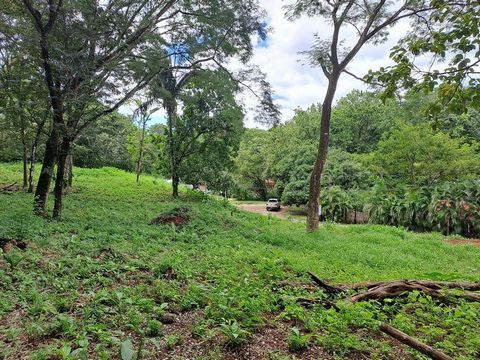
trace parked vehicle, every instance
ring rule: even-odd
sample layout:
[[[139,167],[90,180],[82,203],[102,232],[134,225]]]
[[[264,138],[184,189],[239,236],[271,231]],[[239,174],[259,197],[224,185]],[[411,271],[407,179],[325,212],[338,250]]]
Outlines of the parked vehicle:
[[[269,199],[266,204],[266,210],[269,211],[278,211],[281,209],[281,205],[279,200],[275,198],[271,198],[273,199]]]

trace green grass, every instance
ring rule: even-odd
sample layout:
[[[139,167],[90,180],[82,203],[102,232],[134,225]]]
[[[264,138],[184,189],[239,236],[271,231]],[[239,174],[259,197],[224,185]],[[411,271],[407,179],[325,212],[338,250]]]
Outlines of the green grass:
[[[27,251],[13,250],[0,256],[0,359],[49,359],[120,358],[129,352],[153,358],[161,351],[188,346],[187,335],[201,343],[213,339],[206,347],[209,351],[203,358],[221,358],[223,352],[251,341],[269,323],[282,322],[295,332],[286,334],[285,347],[281,355],[287,358],[302,357],[301,353],[288,352],[289,345],[293,350],[321,347],[333,358],[347,358],[355,354],[370,358],[397,359],[399,352],[407,357],[422,358],[418,353],[393,345],[376,330],[379,321],[388,321],[403,330],[459,359],[475,359],[480,357],[480,304],[453,299],[449,307],[417,293],[385,303],[340,304],[338,311],[318,305],[306,310],[295,302],[298,297],[322,298],[326,295],[319,291],[278,286],[284,280],[310,282],[304,273],[309,270],[334,283],[403,278],[480,281],[480,249],[469,245],[452,247],[440,234],[415,234],[396,228],[375,225],[355,226],[324,224],[317,233],[306,233],[303,224],[239,211],[227,202],[207,197],[183,188],[179,201],[171,199],[169,184],[145,175],[136,185],[134,175],[112,168],[98,169],[75,169],[74,188],[65,198],[64,217],[58,221],[32,215],[32,195],[24,193],[0,194],[0,238],[25,239],[29,245]],[[176,207],[188,207],[190,222],[184,227],[149,225],[151,219]],[[178,334],[167,333],[168,325],[158,324],[165,312],[194,315],[194,325]],[[20,181],[20,166],[16,164],[0,164],[0,184]],[[144,351],[137,351],[142,342]]]

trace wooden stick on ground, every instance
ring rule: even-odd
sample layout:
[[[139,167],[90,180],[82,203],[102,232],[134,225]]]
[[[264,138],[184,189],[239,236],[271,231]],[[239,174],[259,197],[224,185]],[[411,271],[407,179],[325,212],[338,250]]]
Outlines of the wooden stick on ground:
[[[452,358],[442,352],[431,347],[419,341],[397,329],[385,323],[381,323],[380,330],[385,333],[403,343],[415,349],[434,360],[453,360]]]
[[[438,290],[425,286],[415,281],[402,280],[404,281],[395,281],[374,287],[373,287],[366,291],[352,296],[350,297],[350,301],[355,302],[370,300],[374,299],[377,300],[382,300],[386,298],[396,297],[404,293],[409,292],[416,290],[424,293],[433,297],[442,299],[445,297]]]
[[[308,272],[308,274],[314,282],[322,288],[328,293],[331,294],[335,294],[342,293],[343,291],[341,288],[333,286],[328,284],[322,280],[312,272]]]
[[[443,288],[454,289],[478,289],[478,283],[458,283],[438,282],[411,280],[403,280],[399,281],[385,282],[380,285],[374,287],[370,287],[367,291],[361,292],[350,297],[349,301],[356,302],[370,300],[382,300],[386,298],[390,298],[402,295],[402,294],[416,290],[445,302],[448,302],[448,295],[459,297],[472,301],[480,301],[480,294],[469,291],[463,291],[456,293],[451,293],[442,291]]]

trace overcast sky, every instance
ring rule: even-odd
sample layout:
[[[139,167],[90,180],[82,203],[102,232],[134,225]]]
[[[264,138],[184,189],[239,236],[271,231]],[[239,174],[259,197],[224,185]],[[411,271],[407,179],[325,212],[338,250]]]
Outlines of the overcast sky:
[[[316,68],[306,64],[306,57],[298,53],[310,49],[314,41],[314,33],[326,39],[330,38],[331,25],[319,18],[313,18],[303,17],[292,22],[286,19],[284,5],[295,0],[259,0],[268,13],[266,21],[271,30],[266,41],[253,40],[256,45],[252,62],[260,67],[266,74],[275,94],[275,100],[281,109],[283,122],[290,120],[296,108],[307,109],[310,105],[321,103],[327,87],[327,81],[320,68]],[[402,22],[390,30],[389,42],[379,45],[366,45],[360,52],[348,68],[352,72],[359,76],[365,75],[369,69],[377,69],[382,66],[391,63],[388,57],[390,50],[408,30],[408,22]],[[362,82],[345,74],[341,77],[338,87],[336,99],[345,95],[353,89],[367,89]],[[254,121],[255,113],[249,109],[255,107],[255,97],[246,91],[243,98],[247,112],[245,123],[246,127],[262,127]],[[345,29],[341,34],[347,44],[355,39],[353,29]],[[165,115],[161,112],[157,112],[153,117],[152,123],[165,122]],[[121,112],[128,114],[132,111],[126,107],[122,107]]]

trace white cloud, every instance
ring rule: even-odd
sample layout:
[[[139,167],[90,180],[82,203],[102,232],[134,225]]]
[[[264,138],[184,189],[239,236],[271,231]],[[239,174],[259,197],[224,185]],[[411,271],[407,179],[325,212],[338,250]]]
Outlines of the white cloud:
[[[256,47],[252,61],[260,67],[265,73],[276,95],[281,98],[276,102],[282,106],[282,122],[291,119],[295,108],[306,108],[315,103],[321,103],[327,87],[327,80],[320,69],[305,64],[305,58],[298,53],[307,50],[314,44],[314,34],[324,35],[328,40],[331,26],[319,18],[313,18],[303,17],[293,22],[286,19],[283,6],[286,2],[275,0],[259,0],[268,13],[268,24],[273,28],[269,36],[268,47]],[[389,58],[390,49],[408,30],[407,22],[399,24],[392,29],[390,38],[386,43],[378,45],[366,45],[360,52],[349,67],[350,71],[362,77],[369,69],[376,69],[390,63]],[[345,95],[353,89],[365,89],[366,87],[362,82],[344,74],[341,79],[338,87],[336,99]],[[260,126],[253,121],[254,115],[249,112],[246,122],[247,127],[257,127]],[[354,36],[353,29],[344,32],[343,36],[347,41]],[[246,99],[247,104],[254,101]]]

